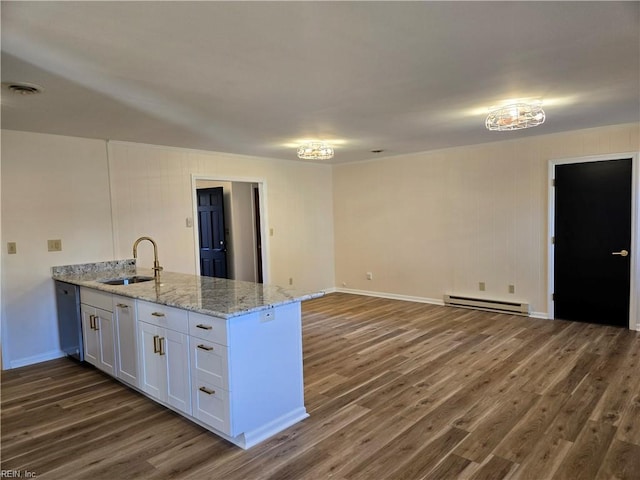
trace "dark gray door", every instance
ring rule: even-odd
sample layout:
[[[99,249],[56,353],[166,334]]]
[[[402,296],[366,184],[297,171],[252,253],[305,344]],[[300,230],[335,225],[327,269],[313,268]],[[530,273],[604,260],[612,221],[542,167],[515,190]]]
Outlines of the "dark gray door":
[[[222,278],[227,278],[227,268],[223,195],[223,187],[197,189],[200,254],[200,265],[201,275]]]
[[[632,166],[632,159],[614,160],[558,165],[555,169],[555,237],[554,270],[554,314],[555,318],[629,327],[631,246]]]

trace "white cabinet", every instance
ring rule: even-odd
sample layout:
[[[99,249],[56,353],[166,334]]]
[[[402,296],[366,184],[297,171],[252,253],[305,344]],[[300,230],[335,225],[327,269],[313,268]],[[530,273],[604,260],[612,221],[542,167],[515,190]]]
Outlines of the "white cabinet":
[[[307,417],[304,401],[300,302],[294,302],[259,311],[249,312],[226,319],[81,287],[81,307],[85,353],[85,359],[99,368],[237,445],[248,448]]]
[[[189,321],[192,389],[192,402],[193,416],[207,425],[226,434],[232,434],[231,427],[230,397],[229,390],[229,377],[226,320],[194,313],[189,313]]]
[[[113,309],[115,318],[116,334],[116,355],[117,359],[116,366],[116,376],[123,381],[134,387],[138,387],[138,378],[137,367],[138,363],[137,338],[136,301],[131,298],[113,295]]]
[[[139,335],[140,382],[139,386],[143,391],[156,398],[161,399],[165,398],[166,370],[165,361],[159,353],[159,338],[165,329],[143,322],[139,322]]]
[[[112,300],[111,295],[91,290],[81,289],[81,310],[84,346],[85,352],[85,360],[109,374],[115,376],[116,372],[115,340],[113,315],[111,311],[112,307]]]
[[[197,313],[189,312],[193,418],[244,448],[248,448],[308,416],[304,408],[300,303],[293,303],[261,311],[244,314],[227,320]]]
[[[186,311],[147,302],[139,301],[138,306],[138,357],[140,368],[139,388],[151,396],[187,414],[191,414],[191,388],[189,370],[189,344],[187,316]]]

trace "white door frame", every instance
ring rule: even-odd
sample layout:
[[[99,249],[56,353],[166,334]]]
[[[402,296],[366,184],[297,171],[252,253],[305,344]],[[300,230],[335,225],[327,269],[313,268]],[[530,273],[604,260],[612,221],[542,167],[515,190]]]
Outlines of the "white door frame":
[[[200,275],[199,228],[197,202],[197,188],[196,184],[198,180],[207,181],[236,182],[257,184],[259,191],[260,226],[262,243],[262,261],[263,283],[268,283],[270,278],[269,261],[269,238],[267,234],[268,217],[267,216],[267,187],[265,178],[245,177],[239,177],[220,175],[207,175],[191,174],[192,201],[193,219],[194,253],[195,271],[197,275]]]
[[[553,159],[549,161],[548,176],[548,246],[548,288],[547,297],[549,318],[555,318],[554,305],[552,297],[554,290],[554,259],[555,249],[552,239],[555,235],[555,191],[553,185],[556,165],[625,159],[632,158],[632,171],[631,246],[630,296],[629,315],[629,329],[640,331],[640,290],[640,262],[638,258],[640,254],[640,227],[639,210],[640,173],[639,152],[622,153],[569,158]]]

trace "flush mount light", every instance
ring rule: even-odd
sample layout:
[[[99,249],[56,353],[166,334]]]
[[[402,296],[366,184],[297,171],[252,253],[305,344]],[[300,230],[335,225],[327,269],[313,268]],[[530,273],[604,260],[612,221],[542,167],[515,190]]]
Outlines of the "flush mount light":
[[[492,110],[487,117],[485,123],[487,129],[491,131],[505,131],[518,130],[538,126],[545,122],[545,113],[539,103],[532,104],[524,103],[516,103],[514,104],[506,105]]]
[[[331,159],[334,155],[334,149],[329,145],[324,142],[310,142],[299,146],[297,153],[298,158],[302,159],[311,160],[326,160]]]
[[[44,89],[40,86],[32,83],[22,82],[3,82],[2,86],[11,92],[16,94],[23,95],[32,95],[41,93]]]

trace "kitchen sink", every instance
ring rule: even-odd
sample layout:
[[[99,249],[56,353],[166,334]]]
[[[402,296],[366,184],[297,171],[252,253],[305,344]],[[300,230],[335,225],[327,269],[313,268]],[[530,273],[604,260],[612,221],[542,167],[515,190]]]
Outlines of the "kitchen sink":
[[[140,283],[149,281],[154,280],[154,277],[144,276],[139,276],[135,275],[137,276],[132,276],[128,277],[112,279],[101,281],[101,283],[109,285],[127,285],[135,283]]]

